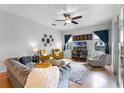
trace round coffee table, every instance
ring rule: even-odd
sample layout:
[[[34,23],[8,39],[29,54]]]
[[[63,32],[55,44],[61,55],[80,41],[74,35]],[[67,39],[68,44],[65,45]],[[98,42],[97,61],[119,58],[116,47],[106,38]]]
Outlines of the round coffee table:
[[[54,66],[56,66],[60,67],[64,65],[66,63],[63,61],[55,61],[57,62],[52,62],[53,67]]]
[[[44,62],[46,63],[37,63],[32,66],[35,68],[45,68],[52,67],[52,63],[48,62]]]

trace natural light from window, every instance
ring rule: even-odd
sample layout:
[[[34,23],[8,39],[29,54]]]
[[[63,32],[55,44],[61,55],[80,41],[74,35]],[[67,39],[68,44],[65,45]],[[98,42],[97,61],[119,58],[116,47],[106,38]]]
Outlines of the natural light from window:
[[[99,37],[93,33],[93,39],[97,39],[95,40],[99,39]]]

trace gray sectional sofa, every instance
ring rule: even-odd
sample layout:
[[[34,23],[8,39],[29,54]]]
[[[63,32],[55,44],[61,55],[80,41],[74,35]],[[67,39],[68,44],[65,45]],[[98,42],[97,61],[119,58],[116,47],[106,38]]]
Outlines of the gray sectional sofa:
[[[24,86],[25,86],[28,75],[32,70],[33,68],[32,69],[31,64],[35,64],[31,62],[31,61],[24,64],[22,63],[18,60],[14,58],[9,58],[11,59],[6,59],[5,62],[4,62],[7,68],[7,71],[8,77],[10,81],[15,88],[24,88]],[[70,72],[71,69],[69,64],[64,64],[63,66],[59,67],[60,73],[59,82],[57,86],[59,88],[67,88],[68,86],[68,79]]]

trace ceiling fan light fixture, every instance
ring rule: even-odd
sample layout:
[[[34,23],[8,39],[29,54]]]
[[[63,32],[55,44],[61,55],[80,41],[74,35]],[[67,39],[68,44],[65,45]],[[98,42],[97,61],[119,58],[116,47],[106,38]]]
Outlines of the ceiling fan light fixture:
[[[69,19],[65,21],[67,24],[71,23],[71,20]]]
[[[54,21],[64,21],[65,22],[64,25],[72,23],[74,24],[78,24],[79,23],[74,20],[78,19],[82,18],[82,16],[79,16],[71,17],[70,14],[66,13],[63,13],[64,19],[56,20]]]

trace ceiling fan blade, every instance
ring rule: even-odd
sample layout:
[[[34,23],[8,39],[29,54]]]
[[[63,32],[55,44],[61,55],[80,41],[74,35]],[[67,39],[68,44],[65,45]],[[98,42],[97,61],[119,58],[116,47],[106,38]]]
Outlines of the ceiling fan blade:
[[[73,17],[72,20],[78,19],[83,17],[81,16],[75,16],[77,17]]]
[[[73,21],[72,22],[72,23],[77,24],[79,24],[77,22]]]
[[[67,18],[65,17],[69,17],[71,16],[67,13],[63,13],[64,17]]]
[[[65,21],[65,19],[61,19],[59,20],[54,20],[57,21]]]
[[[69,14],[63,13],[64,17],[67,18],[65,17],[69,16]]]

